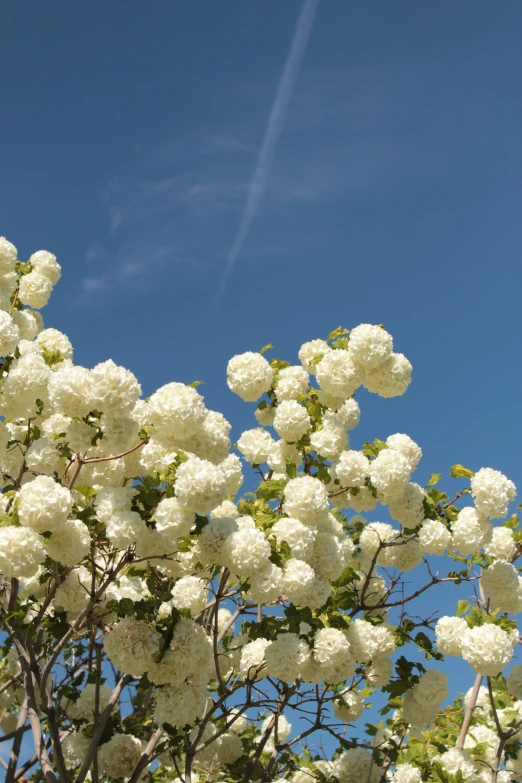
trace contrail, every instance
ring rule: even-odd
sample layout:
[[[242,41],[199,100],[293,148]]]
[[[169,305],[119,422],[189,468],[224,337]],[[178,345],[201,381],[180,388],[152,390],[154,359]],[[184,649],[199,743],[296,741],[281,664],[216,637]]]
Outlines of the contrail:
[[[213,301],[211,311],[214,315],[221,303],[228,282],[248,234],[267,183],[274,156],[276,146],[283,127],[286,112],[298,74],[301,62],[305,53],[318,5],[318,0],[304,0],[289,52],[270,113],[266,129],[250,185],[237,233],[231,246]]]

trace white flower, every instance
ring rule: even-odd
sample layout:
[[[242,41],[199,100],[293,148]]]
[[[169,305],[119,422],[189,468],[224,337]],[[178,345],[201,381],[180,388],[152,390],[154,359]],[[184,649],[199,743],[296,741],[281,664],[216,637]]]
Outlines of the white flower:
[[[229,500],[224,500],[221,504],[211,511],[209,515],[211,519],[222,519],[227,518],[236,519],[240,516],[239,511],[235,503]]]
[[[473,497],[478,510],[483,514],[491,519],[504,518],[508,512],[509,503],[515,500],[516,496],[516,488],[513,482],[509,480],[506,476],[499,471],[488,468],[481,468],[474,476],[471,480],[471,488]]]
[[[252,576],[257,572],[267,567],[271,550],[270,545],[261,530],[248,528],[240,528],[228,537],[224,546],[226,558],[231,571],[239,576]],[[240,523],[242,518],[240,517],[237,522]]]
[[[475,769],[475,765],[468,752],[454,747],[449,750],[437,756],[433,757],[433,762],[438,762],[447,774],[454,775],[460,771],[464,783],[470,783],[476,779]]]
[[[338,537],[326,531],[319,531],[315,538],[311,555],[308,559],[309,564],[311,565],[317,577],[329,581],[337,579],[340,577],[346,565],[346,557],[345,550],[342,543]]]
[[[98,755],[99,765],[109,776],[114,778],[129,777],[140,759],[143,748],[140,740],[134,735],[115,733],[109,741],[99,747]]]
[[[490,541],[492,536],[493,528],[486,516],[482,514],[479,510],[472,507],[466,507],[461,510],[458,515],[456,521],[452,523],[452,534],[453,546],[455,550],[459,551],[461,555],[468,555],[473,554]]]
[[[199,537],[199,544],[201,555],[201,562],[206,565],[225,565],[228,559],[227,544],[228,539],[238,528],[237,520],[233,518],[222,517],[211,519],[207,525],[205,525]]]
[[[248,595],[249,598],[257,603],[269,603],[276,600],[283,593],[283,586],[282,581],[283,573],[281,568],[270,562],[266,566],[256,572],[249,578],[250,588]]]
[[[301,640],[297,634],[293,633],[287,633],[283,634],[278,634],[275,641],[269,643],[265,651],[265,658],[268,675],[272,676],[284,681],[291,682],[300,675],[301,670],[308,660],[310,656],[310,651],[308,646],[305,641]]]
[[[113,625],[109,633],[104,640],[104,649],[110,660],[120,671],[135,676],[139,676],[145,673],[152,666],[155,657],[159,655],[161,644],[161,635],[144,621],[130,616],[126,616]]]
[[[299,440],[307,433],[311,426],[310,416],[305,408],[294,400],[285,400],[277,407],[274,422],[274,428],[280,437],[289,442],[294,442]]]
[[[242,646],[240,662],[240,672],[245,678],[252,679],[259,679],[266,676],[265,653],[266,649],[270,643],[268,639],[259,638]]]
[[[55,472],[62,476],[66,463],[59,452],[55,447],[55,443],[43,437],[33,441],[26,453],[26,465],[32,471],[52,476]]]
[[[49,379],[52,374],[42,357],[37,354],[27,354],[22,356],[11,365],[9,373],[2,385],[0,401],[0,410],[3,415],[12,419],[20,419],[35,418],[38,410],[38,399],[45,404],[48,398],[48,387]]]
[[[89,603],[92,583],[92,574],[83,566],[80,567],[70,572],[63,582],[61,582],[55,593],[54,602],[55,607],[67,613],[72,617],[76,617],[79,613],[83,611]]]
[[[156,529],[159,531],[169,531],[173,538],[185,536],[189,534],[195,522],[195,516],[193,512],[187,510],[180,505],[178,498],[172,497],[169,498],[165,497],[159,503],[156,509]]]
[[[363,487],[358,487],[358,491],[356,494],[346,493],[340,495],[336,498],[332,498],[333,502],[338,501],[341,507],[349,507],[358,513],[371,511],[375,509],[377,505],[377,500],[369,487]]]
[[[255,409],[254,414],[259,425],[265,427],[272,426],[274,421],[276,410],[276,406],[269,406],[263,403],[264,407]]]
[[[356,399],[350,398],[345,400],[340,407],[336,409],[336,418],[346,430],[350,430],[356,427],[360,420],[360,409]],[[319,391],[319,395],[323,394]]]
[[[33,271],[22,277],[20,281],[18,297],[22,303],[38,310],[42,308],[48,303],[53,286],[49,278],[35,271]]]
[[[362,695],[358,689],[353,688],[340,695],[340,698],[333,701],[332,707],[334,716],[340,721],[349,723],[356,721],[364,712],[364,701]]]
[[[343,682],[355,672],[356,663],[351,651],[351,647],[346,634],[336,628],[322,628],[316,632],[314,639],[313,656],[315,661],[319,666],[322,678],[325,682],[332,684]]]
[[[156,684],[163,684],[178,685],[186,679],[201,679],[208,678],[213,665],[212,650],[212,641],[201,625],[190,619],[182,617],[175,625],[170,645],[159,662],[152,662],[149,666],[147,673],[149,680]]]
[[[166,446],[175,446],[177,439],[189,438],[197,432],[203,423],[206,413],[203,397],[198,393],[196,389],[177,382],[172,382],[161,387],[151,396],[148,405],[148,409],[151,422],[154,426],[156,437]]]
[[[289,481],[285,488],[283,510],[289,517],[293,517],[307,525],[314,525],[329,512],[328,496],[325,487],[319,479],[308,476],[303,476]]]
[[[70,418],[60,413],[55,413],[46,418],[41,424],[41,430],[47,437],[52,438],[59,436],[63,437],[71,420]]]
[[[232,731],[221,734],[220,741],[221,739],[217,752],[217,758],[219,763],[226,765],[232,764],[243,755],[243,747],[240,738]],[[211,744],[208,748],[212,748]]]
[[[393,348],[393,337],[385,330],[382,327],[368,324],[362,324],[351,330],[349,340],[348,351],[355,365],[366,371],[374,369],[383,364],[391,355]]]
[[[367,662],[382,657],[388,657],[396,648],[393,632],[389,627],[383,624],[378,625],[374,625],[362,619],[357,619],[352,622],[346,634],[350,645],[350,651],[358,663]]]
[[[466,621],[462,617],[446,616],[442,616],[438,621],[435,628],[436,639],[436,643],[440,651],[445,655],[452,655],[459,656],[462,654],[461,649],[461,642],[464,634],[468,628]]]
[[[221,462],[219,466],[225,478],[226,489],[227,495],[234,495],[237,493],[243,482],[243,476],[241,462],[239,458],[234,454],[230,454],[226,459]]]
[[[441,521],[437,520],[425,519],[418,533],[419,545],[424,553],[436,555],[442,555],[447,550],[451,548],[452,539],[452,535]]]
[[[173,605],[179,609],[190,609],[191,613],[195,615],[202,611],[206,606],[208,593],[208,589],[206,580],[191,576],[185,576],[178,580],[172,589],[171,593],[173,597]]]
[[[50,404],[54,412],[63,414],[72,417],[83,417],[91,410],[90,403],[90,386],[91,382],[89,370],[80,366],[60,367],[50,376],[48,391]]]
[[[292,552],[293,557],[306,560],[312,555],[315,536],[315,532],[297,519],[284,517],[278,520],[271,529],[270,534],[275,536],[278,546],[282,541],[286,541]]]
[[[90,538],[89,531],[86,525],[79,520],[68,520],[59,529],[52,534],[51,538],[47,540],[45,544],[47,552],[52,559],[66,566],[71,566],[75,565],[89,553],[90,547]]]
[[[352,396],[361,383],[360,373],[354,364],[348,351],[342,349],[329,351],[318,364],[316,370],[316,376],[321,389],[334,396],[341,397],[345,399]]]
[[[281,369],[275,391],[276,397],[279,403],[285,400],[296,400],[298,396],[305,394],[308,390],[309,376],[305,369],[299,366],[292,366]]]
[[[266,462],[268,454],[274,444],[272,436],[264,428],[254,428],[243,432],[238,441],[237,445],[239,450],[247,462],[258,465],[262,463]]]
[[[4,275],[14,271],[17,260],[17,248],[4,237],[0,237],[0,274]]]
[[[320,339],[316,339],[305,343],[301,347],[298,353],[299,358],[305,370],[310,373],[314,374],[316,370],[316,360],[332,350],[326,341]]]
[[[343,427],[336,422],[323,420],[323,425],[322,429],[315,432],[310,436],[310,442],[311,446],[319,456],[329,460],[335,460],[343,450],[348,448],[349,443],[347,434]]]
[[[402,709],[405,720],[413,726],[420,726],[431,723],[448,695],[447,678],[442,672],[435,670],[429,670],[420,677],[419,682],[411,688],[407,690],[404,696]]]
[[[366,389],[372,393],[376,393],[383,397],[388,398],[399,396],[404,394],[411,381],[412,366],[403,354],[399,353],[393,353],[390,357],[376,369],[365,373],[363,379],[363,384]]]
[[[182,507],[188,510],[204,515],[210,512],[225,499],[227,491],[224,472],[210,462],[193,457],[180,465],[177,471],[175,487],[176,494]]]
[[[107,523],[112,516],[118,512],[131,510],[132,500],[136,493],[135,489],[129,488],[124,488],[102,487],[98,493],[95,500],[96,515],[101,522]]]
[[[461,641],[462,656],[479,675],[494,676],[498,675],[511,659],[513,654],[512,637],[498,626],[491,624],[486,624],[481,626],[467,629],[463,635]]]
[[[13,352],[21,338],[20,331],[10,314],[0,309],[0,355],[5,356]]]
[[[386,443],[390,449],[397,451],[403,455],[407,461],[410,470],[413,471],[417,468],[419,462],[422,456],[422,450],[408,435],[399,433],[390,436],[387,438]]]
[[[342,752],[334,761],[332,767],[332,775],[341,783],[379,783],[382,776],[382,770],[377,764],[372,753],[364,748],[360,747],[356,747]]]
[[[33,341],[38,333],[38,324],[31,309],[25,309],[23,310],[15,310],[11,315],[12,320],[18,329],[22,345],[18,344],[19,351],[22,355],[27,352],[36,352],[40,354],[39,345]]]
[[[507,687],[509,694],[513,696],[517,699],[522,699],[522,665],[519,664],[512,667],[506,682]]]
[[[396,538],[393,545],[385,548],[378,559],[380,564],[384,566],[391,567],[403,572],[409,572],[418,566],[422,561],[423,555],[422,550],[416,540],[412,539],[407,539],[401,535]]]
[[[75,702],[71,702],[67,709],[67,716],[74,719],[85,719],[92,724],[94,718],[97,687],[95,683],[87,683],[80,694],[79,698]],[[112,695],[112,688],[108,685],[102,683],[99,687],[99,715],[107,705]]]
[[[273,378],[273,371],[266,359],[259,353],[247,352],[230,358],[227,367],[227,383],[232,392],[241,397],[244,401],[251,402],[257,401],[262,395],[270,389]]]
[[[0,572],[7,578],[15,578],[28,579],[37,573],[40,564],[44,562],[46,554],[43,544],[43,539],[32,530],[23,527],[13,526],[0,527]]]
[[[395,500],[403,495],[409,482],[411,471],[408,462],[404,456],[393,449],[388,448],[381,450],[375,459],[370,462],[369,474],[372,485],[374,486],[385,503]]]
[[[360,537],[360,545],[363,550],[372,560],[380,547],[379,559],[382,558],[383,549],[382,544],[392,541],[398,537],[399,531],[395,529],[388,523],[374,522],[368,524],[363,530]]]
[[[267,463],[270,469],[276,472],[282,473],[286,473],[287,461],[291,462],[298,467],[302,464],[302,455],[294,445],[283,440],[279,440],[272,443],[267,456]]]
[[[33,271],[37,272],[41,275],[48,278],[53,286],[59,282],[61,275],[61,266],[57,263],[55,255],[45,250],[41,250],[31,254],[29,261],[32,266]]]
[[[510,563],[500,561],[496,561],[487,568],[482,570],[481,578],[481,582],[487,597],[490,599],[490,605],[492,609],[500,609],[507,612],[517,612],[519,600],[518,601],[519,575],[517,569]]]
[[[408,763],[402,763],[397,765],[391,779],[391,783],[422,783],[421,773],[419,769]]]
[[[174,686],[168,686],[157,691],[156,702],[156,716],[160,726],[167,723],[175,728],[183,729],[185,725],[193,725],[204,713],[207,701],[207,688],[203,682],[190,682],[186,681]]]
[[[340,482],[341,487],[360,487],[364,484],[369,474],[370,463],[368,459],[362,452],[351,450],[342,452],[335,467],[336,475]]]
[[[495,558],[507,560],[511,558],[516,549],[516,543],[513,536],[513,532],[508,528],[501,525],[493,529],[491,541],[484,546],[484,550],[487,555]]]
[[[51,353],[58,352],[62,355],[62,358],[72,360],[73,356],[73,350],[71,342],[65,334],[53,328],[49,328],[40,332],[36,338],[36,343],[44,348]]]
[[[365,677],[369,685],[378,688],[386,684],[392,676],[393,668],[392,661],[388,658],[380,658],[373,662],[371,666],[366,669],[365,673]]]
[[[69,490],[56,482],[49,476],[38,476],[32,481],[21,487],[18,505],[18,513],[21,524],[41,533],[48,531],[52,532],[57,531],[64,525],[72,509],[73,499]]]
[[[141,387],[133,373],[123,367],[116,365],[111,359],[95,366],[90,372],[90,387],[89,398],[92,409],[100,411],[107,415],[111,414],[121,416],[121,414],[130,412],[135,406],[141,393]]]
[[[423,489],[417,483],[411,483],[406,486],[404,493],[389,503],[389,512],[393,519],[399,522],[406,528],[415,528],[424,520],[424,500],[426,495]]]

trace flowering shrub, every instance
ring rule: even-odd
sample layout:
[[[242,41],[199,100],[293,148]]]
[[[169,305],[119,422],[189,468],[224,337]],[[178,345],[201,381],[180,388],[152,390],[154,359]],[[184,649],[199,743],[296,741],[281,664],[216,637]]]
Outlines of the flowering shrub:
[[[437,487],[442,475],[434,473],[424,488],[412,479],[423,451],[408,435],[397,433],[352,450],[349,435],[361,418],[355,395],[360,386],[387,399],[405,393],[413,370],[383,327],[365,324],[303,344],[297,365],[266,356],[271,347],[231,358],[227,370],[228,385],[243,401],[256,404],[254,425],[231,444],[231,426],[220,413],[208,410],[195,384],[168,383],[145,400],[135,375],[110,360],[89,369],[74,364],[70,340],[53,328],[46,329],[40,314],[61,274],[54,255],[42,250],[20,263],[15,247],[2,237],[0,243],[0,468],[2,476],[0,503],[0,726],[11,749],[4,764],[7,783],[28,778],[64,783],[114,781],[255,781],[397,783],[522,780],[522,665],[509,666],[520,637],[513,617],[522,610],[522,579],[516,565],[522,549],[518,517],[508,515],[517,490],[501,472],[487,467],[474,472],[456,464],[449,474],[465,484],[452,497]],[[441,583],[466,584],[467,595],[448,616],[419,618],[415,599]],[[449,705],[444,656],[459,656],[469,664],[472,687]],[[380,723],[363,720],[373,701],[380,710]],[[239,496],[245,470],[251,491]]]

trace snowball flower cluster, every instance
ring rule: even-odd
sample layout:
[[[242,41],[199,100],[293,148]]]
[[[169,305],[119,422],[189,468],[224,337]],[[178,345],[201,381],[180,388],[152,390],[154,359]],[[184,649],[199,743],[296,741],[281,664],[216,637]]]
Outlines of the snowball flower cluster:
[[[146,622],[130,617],[125,617],[112,626],[111,630],[104,640],[104,648],[109,658],[116,667],[123,672],[135,676],[139,676],[145,673],[150,667],[155,659],[160,653],[161,636],[158,632],[148,626]]]
[[[486,624],[472,628],[468,628],[462,637],[461,642],[462,656],[477,673],[488,676],[495,676],[499,674],[507,663],[511,660],[513,653],[513,642],[512,637],[497,625]]]
[[[425,672],[420,678],[418,683],[405,692],[402,709],[405,720],[414,726],[421,726],[429,723],[433,720],[441,705],[448,695],[447,678],[442,672],[433,669]]]
[[[503,518],[507,515],[509,503],[514,501],[516,497],[516,488],[513,482],[499,471],[488,468],[483,468],[475,474],[471,480],[471,488],[474,501],[479,511],[486,516],[492,519]]]
[[[70,491],[56,482],[49,476],[38,476],[32,481],[26,484],[21,488],[18,505],[18,513],[21,524],[40,533],[48,531],[57,531],[66,521],[72,509],[73,501]]]
[[[254,402],[270,389],[273,378],[273,371],[266,359],[259,353],[248,352],[235,356],[228,362],[227,371],[227,382],[230,389],[245,401]]]
[[[329,510],[329,506],[327,492],[325,486],[319,479],[309,476],[303,476],[289,481],[285,488],[283,510],[289,517],[293,517],[307,525],[315,525]]]
[[[200,514],[206,514],[211,511],[225,499],[227,492],[225,476],[222,470],[208,461],[195,457],[191,457],[178,468],[175,487],[176,495],[182,507]]]

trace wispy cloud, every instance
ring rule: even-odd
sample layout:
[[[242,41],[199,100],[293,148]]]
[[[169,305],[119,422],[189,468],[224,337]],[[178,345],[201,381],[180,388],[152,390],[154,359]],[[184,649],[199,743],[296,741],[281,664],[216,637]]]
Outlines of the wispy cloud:
[[[298,19],[293,39],[270,113],[265,133],[249,188],[247,197],[238,229],[225,262],[212,305],[212,312],[215,313],[219,307],[225,293],[227,284],[244,244],[264,193],[272,165],[277,143],[283,129],[286,112],[306,49],[317,10],[318,0],[305,0]]]
[[[222,285],[217,305],[240,253],[242,265],[294,258],[324,240],[320,213],[341,200],[346,209],[365,195],[420,175],[434,161],[432,148],[440,127],[429,132],[426,125],[416,126],[409,107],[422,105],[424,75],[397,68],[391,73],[373,66],[320,68],[307,60],[297,80],[296,58],[291,82],[282,75],[267,126],[265,108],[270,86],[262,83],[255,91],[240,80],[231,86],[237,111],[226,115],[203,115],[188,134],[167,138],[161,146],[140,148],[126,170],[119,171],[100,193],[107,226],[86,249],[83,302],[96,301],[101,293],[119,289],[133,294],[154,286],[159,268],[164,279],[181,288],[186,280],[196,281],[206,296],[221,274]],[[259,146],[259,128],[266,126],[263,142]],[[251,230],[256,242],[244,243]]]

